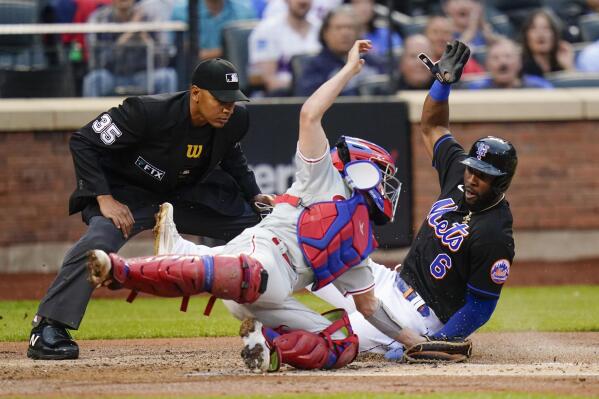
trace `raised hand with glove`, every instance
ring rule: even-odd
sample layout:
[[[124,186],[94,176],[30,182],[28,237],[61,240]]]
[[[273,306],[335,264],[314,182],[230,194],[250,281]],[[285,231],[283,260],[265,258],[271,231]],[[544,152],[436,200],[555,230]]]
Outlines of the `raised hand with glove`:
[[[459,41],[455,40],[452,42],[447,44],[446,48],[440,59],[437,63],[433,63],[431,59],[426,54],[422,53],[419,54],[419,58],[441,84],[451,84],[459,81],[465,65],[470,57],[470,50],[467,45]]]

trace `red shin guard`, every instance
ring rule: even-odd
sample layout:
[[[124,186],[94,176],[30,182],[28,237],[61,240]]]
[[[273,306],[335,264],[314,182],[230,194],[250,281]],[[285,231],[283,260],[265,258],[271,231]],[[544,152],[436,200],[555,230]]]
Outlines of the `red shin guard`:
[[[267,272],[258,261],[244,254],[237,256],[182,256],[172,255],[144,257],[125,259],[112,252],[109,256],[111,260],[113,278],[125,287],[132,290],[132,294],[128,300],[132,301],[138,291],[165,297],[184,297],[182,311],[186,306],[188,296],[208,291],[217,298],[234,300],[239,303],[252,303],[265,291],[268,278]]]

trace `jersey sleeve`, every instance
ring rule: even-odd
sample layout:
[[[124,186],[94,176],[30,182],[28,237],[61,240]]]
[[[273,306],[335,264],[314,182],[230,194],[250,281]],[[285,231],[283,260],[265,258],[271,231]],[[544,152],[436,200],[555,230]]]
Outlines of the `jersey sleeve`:
[[[238,142],[230,149],[225,157],[221,162],[222,169],[231,175],[236,181],[243,193],[245,198],[249,200],[261,192],[261,191],[256,181],[255,176],[253,171],[249,169],[245,155],[242,150],[240,142]]]
[[[455,140],[451,134],[446,134],[437,140],[433,148],[433,166],[438,172],[440,186],[443,188],[450,184],[454,185],[454,179],[461,179],[464,171],[464,167],[460,162],[465,159],[467,155],[462,146]]]
[[[95,119],[82,128],[77,134],[85,137],[89,143],[95,147],[108,150],[111,149],[120,149],[128,147],[140,141],[144,133],[146,125],[146,118],[145,109],[141,100],[135,97],[126,98],[121,105],[112,108],[106,112],[101,114]]]
[[[323,189],[333,187],[340,178],[340,174],[334,167],[331,159],[329,146],[328,143],[323,155],[313,159],[305,157],[300,151],[298,146],[295,158],[296,168],[295,179],[292,187],[294,192],[303,197],[307,194],[309,198],[323,193]]]
[[[73,135],[70,141],[70,147],[74,163],[78,189],[82,196],[96,196],[110,193],[109,186],[99,161],[105,153],[135,145],[143,137],[146,121],[143,105],[138,98],[127,98],[121,106],[115,107],[100,115]]]
[[[475,295],[488,298],[498,298],[504,283],[507,281],[514,255],[514,245],[512,244],[499,241],[494,243],[488,243],[480,245],[474,244],[471,249],[470,261],[471,271],[467,285],[468,289]]]
[[[374,276],[371,268],[368,263],[367,259],[359,264],[351,268],[333,281],[332,284],[345,296],[358,294],[366,292],[374,288]]]

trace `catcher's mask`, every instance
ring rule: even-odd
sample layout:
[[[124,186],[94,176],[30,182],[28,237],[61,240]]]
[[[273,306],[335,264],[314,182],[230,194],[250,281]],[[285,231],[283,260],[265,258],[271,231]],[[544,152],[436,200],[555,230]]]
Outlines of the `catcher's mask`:
[[[498,195],[505,192],[509,187],[516,170],[517,164],[517,156],[515,148],[509,141],[497,137],[489,136],[477,140],[472,146],[469,153],[469,157],[463,160],[462,164],[488,175],[496,177],[491,184],[494,195]]]
[[[347,179],[348,174],[346,166],[349,166],[350,182],[347,183],[353,188],[363,192],[371,199],[374,206],[371,206],[371,218],[378,225],[382,225],[394,220],[395,213],[399,199],[401,183],[395,176],[397,171],[392,157],[385,149],[367,140],[346,136],[341,136],[331,151],[332,162],[335,167]],[[374,184],[374,174],[366,171],[369,167],[356,161],[365,161],[375,166],[379,173],[380,179]],[[369,188],[354,187],[358,178],[363,187],[369,186],[365,182],[373,183]]]

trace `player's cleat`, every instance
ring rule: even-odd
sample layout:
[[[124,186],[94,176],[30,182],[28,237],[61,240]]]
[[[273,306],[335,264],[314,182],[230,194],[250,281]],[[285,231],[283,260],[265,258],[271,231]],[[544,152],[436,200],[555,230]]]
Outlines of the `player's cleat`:
[[[173,217],[173,206],[169,203],[165,202],[160,207],[155,216],[156,223],[153,229],[154,239],[154,255],[173,254],[174,245],[179,237],[179,234],[176,228]]]
[[[262,332],[262,323],[252,318],[244,320],[241,325],[239,333],[243,340],[244,345],[241,354],[245,364],[250,370],[260,372],[271,372],[278,371],[280,367],[280,359],[278,351],[271,351],[265,338]]]
[[[29,346],[27,352],[27,357],[36,360],[54,360],[77,359],[79,355],[79,347],[72,339],[67,329],[48,320],[44,320],[38,325],[32,329],[29,342]]]
[[[103,250],[92,250],[87,253],[88,260],[87,265],[89,273],[89,280],[93,286],[97,288],[107,284],[112,280],[111,275],[111,266],[112,268],[110,257]]]

